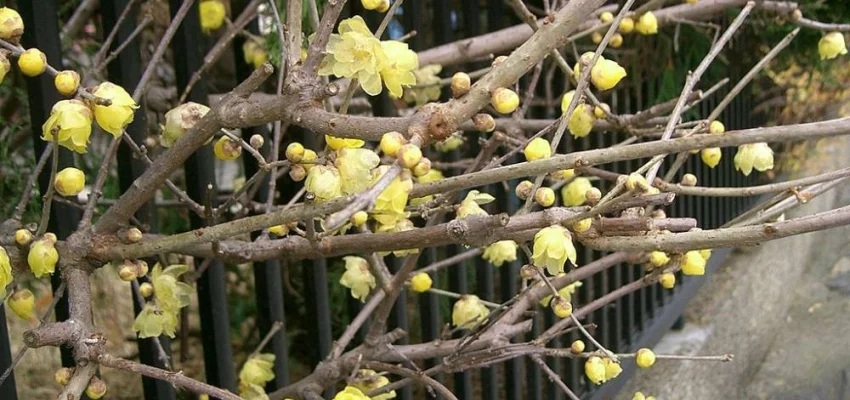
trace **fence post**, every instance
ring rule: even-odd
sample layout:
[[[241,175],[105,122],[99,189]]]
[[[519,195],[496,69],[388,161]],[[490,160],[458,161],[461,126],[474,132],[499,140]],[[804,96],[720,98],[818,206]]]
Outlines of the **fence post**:
[[[236,375],[231,346],[224,264],[217,260],[211,260],[207,268],[197,280],[197,287],[202,333],[206,378],[208,383],[232,391],[236,391]],[[190,9],[178,30],[171,44],[173,52],[178,93],[182,93],[187,86],[188,80],[202,65],[199,43],[203,43],[200,27],[198,5],[197,1]],[[207,195],[215,201],[215,162],[211,146],[202,146],[184,163],[187,193],[193,199],[201,204],[205,204]],[[204,104],[208,103],[206,87],[203,80],[193,87],[187,99],[191,101]],[[191,212],[190,219],[192,229],[206,226],[206,221]],[[169,0],[172,19],[177,11],[186,0]],[[200,266],[204,261],[196,258],[196,266]]]
[[[49,63],[58,69],[62,69],[58,14],[55,0],[20,1],[17,6],[25,25],[22,44],[26,48],[38,47],[45,54]],[[53,80],[47,73],[35,78],[26,78],[32,136],[36,161],[40,156],[47,144],[42,138],[41,127],[48,117],[53,105],[61,99],[53,84]],[[66,238],[76,230],[81,215],[79,211],[69,206],[59,203],[53,203],[47,231],[55,233],[60,241]],[[67,294],[55,306],[56,321],[63,321],[69,318]],[[46,193],[49,186],[51,172],[49,168],[44,168],[38,179],[39,193]],[[73,156],[69,150],[59,148],[59,169],[73,165]],[[62,346],[61,351],[62,365],[68,367],[75,365],[71,348]],[[61,283],[60,273],[55,273],[51,278],[54,292]]]

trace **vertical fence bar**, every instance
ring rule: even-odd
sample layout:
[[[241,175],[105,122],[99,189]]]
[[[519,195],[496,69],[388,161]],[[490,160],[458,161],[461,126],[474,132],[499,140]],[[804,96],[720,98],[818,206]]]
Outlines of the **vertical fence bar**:
[[[407,295],[403,292],[398,298],[395,303],[390,318],[390,324],[409,332],[409,321],[407,311]],[[401,268],[405,257],[393,257],[392,263],[389,266],[393,274],[396,274]],[[409,400],[413,398],[412,387],[408,385],[398,391],[400,395],[399,398],[403,400]],[[397,343],[402,345],[409,344],[409,338],[406,336],[397,341]]]
[[[225,266],[219,260],[211,260],[208,267],[197,281],[197,287],[201,324],[206,376],[207,382],[215,386],[236,391],[236,376],[231,347],[227,297],[225,282]],[[198,4],[194,3],[179,28],[171,44],[173,52],[178,93],[182,93],[187,86],[189,78],[200,68],[203,62],[200,53],[199,39],[201,35]],[[214,157],[210,146],[201,146],[185,163],[187,195],[201,204],[205,204],[207,196],[216,199]],[[207,90],[202,80],[189,92],[188,100],[204,104],[208,103]],[[206,225],[206,221],[192,213],[190,219],[192,228],[199,228]],[[172,18],[184,2],[190,0],[169,0],[170,9]],[[201,265],[204,261],[196,258],[196,265]]]
[[[9,334],[6,322],[6,318],[5,307],[0,307],[0,371],[5,371],[12,363],[11,348],[9,340]],[[17,400],[16,386],[14,372],[12,372],[3,383],[0,387],[0,398],[4,399],[13,400]]]
[[[276,355],[273,368],[275,378],[266,384],[266,391],[270,392],[288,384],[288,342],[284,311],[282,268],[280,260],[268,260],[253,263],[258,332],[261,341],[278,321],[282,326],[263,350]],[[243,81],[253,72],[253,66],[245,63],[241,53],[245,39],[240,35],[236,35],[233,45],[237,81]],[[265,140],[260,152],[268,158],[272,144],[268,126],[260,126],[242,129],[242,137],[246,140],[254,135],[259,135]],[[242,157],[246,180],[259,170],[256,158],[247,155]],[[267,201],[270,177],[266,176],[260,185],[254,200],[263,204]],[[233,0],[231,14],[235,16],[240,14],[248,4],[249,0]],[[246,28],[249,31],[258,35],[259,31],[257,20],[253,19]],[[252,233],[252,239],[257,239],[259,232]]]
[[[110,81],[117,83],[132,93],[141,77],[143,65],[138,40],[134,40],[128,44],[113,62],[109,65],[107,70]],[[116,161],[118,170],[120,190],[125,192],[147,167],[132,151],[127,144],[122,143],[119,148]],[[164,381],[146,377],[142,377],[145,400],[171,400],[177,397],[172,385]],[[116,28],[116,24],[122,12],[132,4],[127,0],[117,0],[112,2],[104,2],[101,7],[104,36]],[[154,338],[138,339],[139,358],[142,363],[162,368],[166,365],[161,358]],[[135,114],[133,122],[124,130],[136,143],[143,143],[146,136],[146,112],[140,108]],[[153,202],[148,202],[134,215],[141,223],[147,225],[147,232],[156,232],[156,216]],[[120,44],[125,42],[136,27],[135,18],[127,18],[118,29],[116,39],[112,44],[111,51],[115,51]],[[135,294],[131,287],[130,293],[135,313],[140,313],[145,304]],[[158,339],[167,357],[171,357],[170,338],[162,334]],[[139,6],[134,6],[135,10],[129,15],[135,15]]]
[[[63,69],[58,26],[57,6],[55,0],[19,1],[18,8],[25,25],[22,43],[25,48],[37,47],[45,54],[49,63],[58,69]],[[26,78],[32,135],[36,160],[39,158],[47,144],[41,139],[42,133],[40,128],[49,116],[52,106],[61,99],[54,87],[53,80],[49,75],[44,74],[34,78]],[[62,203],[53,203],[47,231],[55,233],[60,241],[66,238],[76,230],[81,215],[79,211]],[[55,308],[56,320],[63,321],[69,318],[67,289]],[[73,165],[73,155],[69,150],[59,148],[59,170]],[[46,193],[49,186],[51,172],[49,168],[44,168],[38,179],[39,193]],[[61,350],[62,365],[67,367],[74,366],[74,359],[70,348],[63,346]],[[50,278],[54,292],[61,283],[60,274],[56,273]]]

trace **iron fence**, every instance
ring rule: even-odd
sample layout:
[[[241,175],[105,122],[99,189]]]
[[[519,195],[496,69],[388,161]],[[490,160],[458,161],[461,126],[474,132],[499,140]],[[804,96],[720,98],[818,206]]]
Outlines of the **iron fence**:
[[[277,321],[284,325],[263,350],[277,354],[274,370],[276,378],[267,385],[269,391],[285,386],[293,375],[289,353],[291,330],[287,328],[285,301],[293,300],[283,290],[282,269],[300,270],[307,308],[300,323],[308,327],[306,359],[296,361],[313,367],[329,354],[333,341],[334,316],[343,313],[353,319],[361,305],[350,298],[345,310],[331,309],[329,270],[338,260],[321,259],[287,264],[277,260],[253,263],[258,338],[265,336]],[[598,324],[596,334],[601,343],[616,353],[651,346],[678,321],[688,300],[695,294],[703,279],[677,275],[678,286],[666,291],[655,285],[643,288],[589,314],[585,322]],[[409,42],[415,51],[519,23],[502,1],[406,0],[398,20],[406,29],[419,32]],[[234,362],[234,334],[230,329],[224,265],[219,261],[196,260],[196,265],[207,265],[196,286],[200,317],[206,382],[235,391],[238,366]],[[515,359],[487,368],[438,377],[461,399],[560,399],[564,396],[528,359]],[[432,275],[435,286],[460,293],[475,292],[484,300],[507,301],[518,292],[519,261],[496,268],[477,257]],[[450,312],[448,301],[432,293],[402,295],[391,316],[390,327],[405,329],[416,340],[428,341],[440,338]],[[57,14],[57,0],[18,1],[18,6],[27,27],[23,40],[25,47],[39,47],[56,67],[62,61]],[[751,205],[754,198],[680,197],[667,210],[669,216],[697,218],[703,228],[716,228]],[[201,66],[204,48],[196,9],[189,12],[171,45],[178,93],[182,93],[190,76]],[[597,388],[583,377],[583,365],[577,360],[551,359],[545,360],[579,395],[597,399],[613,396],[633,371],[633,366],[624,363],[623,377]],[[215,197],[214,158],[209,147],[201,149],[185,163],[187,193],[200,204]],[[576,298],[578,307],[644,275],[640,265],[622,264],[586,279]],[[58,97],[48,76],[27,80],[36,157],[44,149],[40,128]],[[648,107],[657,97],[662,77],[658,76],[615,91],[609,100],[614,113],[632,113]],[[132,91],[140,77],[143,65],[139,43],[131,42],[108,68],[109,79]],[[754,180],[742,176],[727,162],[711,170],[693,156],[682,170],[693,173],[707,186],[747,186]],[[752,92],[746,91],[733,101],[721,118],[728,129],[750,128],[765,122],[750,114],[753,104]],[[116,165],[122,192],[145,170],[145,165],[122,145]],[[49,230],[64,239],[76,228],[79,211],[61,204],[54,204]],[[604,133],[577,140],[567,136],[561,146],[562,153],[611,145],[626,139],[624,134]],[[487,187],[498,199],[489,211],[514,212],[519,205],[510,184]],[[109,32],[130,0],[101,1],[100,18],[104,32]],[[143,377],[144,399],[177,399],[176,391],[167,383]],[[152,339],[138,340],[140,362],[161,367],[165,366]],[[459,245],[425,250],[419,262],[424,266],[466,250]],[[150,134],[144,110],[139,110],[126,133],[139,144]],[[0,371],[11,364],[5,318],[0,318]],[[478,154],[478,133],[468,132],[467,146],[449,155],[450,161]],[[370,99],[375,115],[397,115],[394,103],[385,95]],[[154,205],[150,203],[135,215],[152,233],[157,230]],[[252,69],[240,57],[241,38],[234,45],[236,79],[245,79]],[[286,137],[299,138],[308,146],[317,145],[316,134],[291,126]],[[277,183],[282,199],[288,199],[301,188],[284,175]],[[553,323],[551,313],[537,313],[533,330],[525,339],[531,338]],[[614,172],[629,173],[647,160],[632,160],[603,166]],[[208,104],[206,86],[202,83],[193,87],[187,100]],[[725,93],[721,91],[699,104],[699,115],[707,115]],[[136,27],[132,18],[122,24],[113,46],[122,43]],[[13,375],[0,388],[1,399],[17,399]],[[271,143],[268,125],[244,130],[243,135],[263,134],[266,153]],[[579,247],[579,266],[606,254]],[[555,117],[556,107],[533,106],[534,117]],[[425,392],[406,388],[397,394],[403,400],[430,396]],[[716,250],[709,263],[708,272],[720,264],[728,251]],[[553,341],[550,346],[567,346],[579,336],[571,333]],[[243,157],[247,177],[258,169],[253,157]],[[68,318],[67,304],[63,300],[56,308],[57,321]],[[238,15],[249,1],[232,0],[231,15]],[[59,150],[61,167],[74,162],[68,150]],[[351,0],[346,15],[361,14],[359,2]],[[43,172],[38,182],[43,192],[49,183],[49,171]],[[63,348],[62,363],[66,366],[74,365],[70,352]],[[191,228],[203,227],[207,222],[192,215]],[[173,14],[185,0],[169,0]],[[266,190],[258,190],[255,200],[264,203]],[[171,353],[168,337],[159,338],[165,350]],[[726,148],[722,158],[732,159],[734,150]],[[435,366],[439,360],[426,360],[423,367]],[[390,261],[392,270],[399,267],[397,258]],[[368,14],[371,23],[377,24],[376,15]],[[442,75],[447,77],[455,68],[447,68]],[[366,336],[361,331],[354,346]],[[142,305],[133,298],[137,313]],[[256,23],[247,28],[257,33]],[[471,70],[481,65],[462,66]]]

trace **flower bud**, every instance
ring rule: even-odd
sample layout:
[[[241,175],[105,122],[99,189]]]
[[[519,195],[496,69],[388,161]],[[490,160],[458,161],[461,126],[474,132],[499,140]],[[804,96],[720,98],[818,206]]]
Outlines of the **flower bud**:
[[[478,113],[473,118],[473,124],[475,129],[480,132],[492,132],[495,130],[496,126],[494,118],[490,114],[482,113]]]
[[[123,87],[114,84],[110,82],[103,82],[96,87],[93,94],[98,97],[110,100],[111,106],[94,105],[95,120],[102,129],[110,133],[116,138],[122,134],[125,127],[133,121],[135,112],[139,107],[134,100]]]
[[[571,344],[570,348],[572,353],[577,354],[583,353],[586,347],[585,344],[582,340],[576,340]]]
[[[681,269],[684,275],[695,276],[702,276],[705,272],[706,260],[701,255],[699,251],[688,251],[682,256],[681,265]]]
[[[34,317],[35,309],[35,298],[32,292],[27,289],[18,289],[14,293],[8,301],[8,305],[19,318],[29,321]]]
[[[520,271],[520,275],[522,279],[528,280],[533,279],[536,275],[537,277],[536,267],[533,267],[535,266],[528,264],[526,264],[521,267]]]
[[[138,277],[141,277],[147,275],[149,271],[149,268],[147,262],[143,260],[137,260],[134,262],[134,266],[136,269],[136,273]]]
[[[162,146],[168,148],[187,132],[193,128],[205,115],[209,110],[208,106],[193,102],[187,102],[176,107],[165,113],[165,123],[161,139]]]
[[[44,239],[48,240],[52,243],[54,244],[57,243],[58,239],[56,235],[54,233],[48,232],[43,235],[43,236]]]
[[[24,31],[24,24],[21,17],[17,11],[11,8],[3,7],[0,10],[0,39],[7,40],[16,43]]]
[[[607,116],[608,113],[610,113],[610,107],[608,104],[602,103],[601,102],[600,106],[595,106],[593,112],[595,117],[599,118],[603,118]]]
[[[54,182],[54,186],[57,192],[63,196],[75,196],[83,190],[85,185],[85,174],[77,168],[70,167],[64,169],[57,173]]]
[[[502,64],[506,59],[507,61],[507,56],[501,55],[503,56],[494,57],[496,58],[492,61],[491,65],[493,68],[497,67]]]
[[[287,235],[289,231],[289,227],[286,225],[274,225],[276,226],[269,227],[268,230],[269,232],[274,234],[279,237],[283,237]]]
[[[646,191],[649,187],[647,182],[645,178],[641,175],[636,173],[632,173],[626,178],[625,185],[626,189],[630,191],[640,190],[641,191]]]
[[[138,228],[134,227],[132,227],[127,230],[125,234],[127,242],[131,243],[135,243],[141,241],[143,238],[143,234]]]
[[[292,163],[296,163],[301,162],[305,154],[305,148],[301,143],[297,142],[293,142],[288,145],[285,151],[285,155],[286,159]]]
[[[591,80],[595,87],[601,90],[608,90],[614,88],[627,74],[624,68],[615,61],[605,59],[601,59],[591,68]]]
[[[637,391],[639,392],[635,392],[631,400],[646,400],[646,399],[645,395],[641,392]],[[687,0],[685,1],[689,1],[691,0]]]
[[[600,357],[596,356],[591,356],[585,363],[585,373],[589,380],[595,384],[600,385],[605,381],[606,373],[606,369],[605,365]]]
[[[299,165],[293,165],[290,167],[289,174],[290,178],[295,182],[300,182],[304,180],[307,176],[307,172],[303,166]]]
[[[516,185],[515,193],[519,199],[524,200],[528,199],[531,195],[531,191],[533,188],[533,182],[525,180]]]
[[[404,136],[398,132],[393,131],[385,133],[382,137],[379,145],[382,152],[388,156],[392,157],[396,157],[398,151],[406,142]]]
[[[412,170],[414,176],[418,177],[426,175],[431,169],[431,161],[427,158],[423,157],[420,162],[415,165]]]
[[[382,0],[361,0],[361,4],[365,10],[375,10],[379,8],[381,1]]]
[[[607,23],[613,21],[614,17],[614,16],[611,12],[605,11],[599,15],[599,18],[602,23]]]
[[[55,267],[59,257],[58,253],[54,246],[56,243],[45,235],[42,239],[35,241],[31,244],[27,258],[28,264],[35,277],[40,278],[45,275],[50,275],[55,271]]]
[[[452,76],[451,81],[451,87],[452,93],[454,98],[458,98],[468,93],[471,85],[471,78],[467,73],[463,72],[457,72]]]
[[[538,137],[528,142],[525,147],[523,151],[525,158],[529,161],[533,161],[541,159],[549,158],[551,155],[551,146],[548,140],[541,137]]]
[[[133,281],[133,280],[137,279],[136,270],[132,264],[128,264],[126,263],[120,267],[118,271],[118,275],[121,280],[127,282]]]
[[[88,385],[85,391],[86,396],[93,400],[96,400],[101,398],[106,394],[107,390],[107,386],[105,382],[96,376],[93,376]]]
[[[843,34],[840,32],[830,32],[823,36],[818,43],[818,49],[821,60],[833,59],[840,55],[844,55],[848,52]]]
[[[364,211],[361,210],[353,214],[351,218],[351,222],[354,226],[358,227],[362,226],[367,222],[368,218],[368,214]]]
[[[714,147],[716,148],[707,148],[701,150],[701,158],[704,164],[712,168],[716,167],[719,163],[722,156],[722,152],[720,148]]]
[[[218,159],[227,161],[234,160],[241,155],[242,149],[240,143],[235,140],[233,140],[226,136],[222,136],[214,145],[214,153]]]
[[[261,135],[257,134],[255,134],[250,137],[249,142],[251,147],[255,149],[259,149],[263,147],[264,143],[264,139]]]
[[[696,186],[697,182],[697,180],[696,176],[690,173],[684,174],[680,182],[681,185],[691,187]]]
[[[25,246],[30,244],[32,240],[32,234],[29,230],[25,229],[18,229],[15,233],[14,237],[16,243],[20,246]]]
[[[413,144],[405,144],[400,147],[397,152],[397,157],[400,165],[406,168],[412,168],[420,162],[422,158],[422,154],[421,149]]]
[[[201,1],[198,7],[200,15],[200,22],[201,28],[204,33],[208,33],[221,27],[224,22],[226,15],[225,5],[219,0],[204,0],[206,1]]]
[[[498,113],[507,114],[513,112],[519,106],[519,96],[513,90],[505,88],[498,88],[492,93],[491,100],[491,104]]]
[[[593,43],[598,45],[602,41],[603,37],[602,33],[598,32],[593,32],[591,35],[591,39]]]
[[[665,265],[669,262],[669,258],[666,253],[659,251],[654,251],[650,253],[650,264],[656,267],[660,267]]]
[[[609,42],[609,46],[612,48],[620,48],[622,45],[624,40],[623,36],[619,33],[614,33],[616,34],[613,34]]]
[[[639,33],[645,35],[650,35],[657,34],[658,30],[658,22],[656,16],[650,11],[640,16],[640,17],[635,25],[635,30]]]
[[[592,219],[590,218],[586,218],[581,220],[580,220],[572,224],[572,230],[576,233],[583,233],[587,231],[591,228],[592,224]]]
[[[662,287],[666,289],[672,289],[675,285],[676,280],[675,275],[676,274],[671,273],[667,272],[669,273],[664,273],[660,275],[659,281]]]
[[[433,282],[431,278],[428,273],[422,272],[418,273],[411,278],[411,289],[418,293],[422,293],[428,291],[432,286]]]
[[[154,292],[154,288],[152,284],[147,282],[145,282],[139,285],[139,292],[142,297],[145,298],[149,298],[152,296]]]
[[[602,197],[601,190],[597,188],[593,187],[585,192],[585,199],[588,204],[593,205],[600,201]]]
[[[390,4],[389,0],[381,0],[379,5],[376,11],[383,13],[387,12],[390,8]]]
[[[554,190],[548,187],[540,187],[535,193],[534,199],[537,203],[543,207],[549,207],[553,205],[555,201],[556,197]]]
[[[17,63],[19,68],[23,74],[32,77],[39,76],[46,70],[47,64],[47,60],[45,54],[36,48],[32,48],[23,52],[19,57]]]
[[[802,12],[799,8],[795,8],[793,12],[791,14],[791,20],[795,22],[800,20],[803,16]]]
[[[721,134],[725,132],[725,127],[723,123],[719,121],[715,120],[709,124],[709,132],[712,134]]]
[[[623,34],[627,34],[631,33],[634,29],[635,28],[635,24],[633,19],[629,17],[624,17],[621,21],[618,27],[618,32],[622,33]]]
[[[577,177],[561,189],[563,204],[568,207],[580,206],[584,204],[589,190],[593,188],[589,179],[582,177]]]
[[[553,299],[551,303],[551,307],[555,315],[560,318],[566,318],[572,315],[573,308],[570,302],[562,297],[558,296]]]
[[[54,79],[54,84],[58,92],[63,95],[68,96],[73,95],[78,89],[80,81],[80,77],[78,73],[72,70],[64,70],[66,71],[59,72]]]
[[[648,368],[652,366],[656,361],[656,357],[653,351],[647,348],[640,348],[636,353],[635,360],[638,367],[643,368]]]
[[[69,382],[74,372],[74,368],[63,367],[57,370],[54,375],[54,379],[56,383],[62,386],[66,386]]]
[[[565,180],[573,178],[575,175],[575,170],[573,169],[564,169],[566,170],[561,170],[555,171],[550,174],[551,177],[555,179],[561,179]]]

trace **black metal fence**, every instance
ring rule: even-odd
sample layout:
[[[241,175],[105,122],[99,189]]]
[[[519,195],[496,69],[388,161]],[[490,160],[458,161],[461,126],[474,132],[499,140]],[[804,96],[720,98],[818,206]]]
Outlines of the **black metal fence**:
[[[680,319],[683,309],[704,279],[678,276],[676,289],[665,290],[656,285],[634,292],[590,314],[585,322],[597,324],[596,338],[614,352],[625,352],[652,345]],[[401,8],[400,24],[419,33],[409,43],[416,50],[520,23],[502,1],[407,0]],[[230,331],[224,264],[213,260],[197,282],[206,382],[235,391],[238,366],[234,362],[234,333]],[[527,359],[515,359],[489,368],[439,377],[461,399],[561,399],[564,395]],[[332,310],[329,287],[339,283],[328,280],[330,259],[300,262],[307,320],[297,322],[308,327],[306,359],[296,361],[312,367],[325,358],[332,347],[334,315],[347,312],[353,318],[361,304],[351,299],[346,310]],[[291,377],[285,309],[281,262],[274,260],[253,264],[259,337],[264,337],[276,321],[285,325],[263,351],[276,353],[275,378],[268,386],[269,391],[286,385]],[[518,292],[520,261],[494,268],[479,257],[434,274],[435,286],[461,293],[474,292],[484,300],[505,301]],[[389,325],[407,330],[414,340],[428,341],[438,339],[451,313],[447,299],[425,293],[400,297]],[[40,48],[57,68],[62,59],[58,29],[57,0],[17,1],[27,27],[23,46]],[[697,218],[702,228],[714,228],[748,208],[754,198],[681,197],[667,210],[668,216]],[[186,87],[188,78],[200,67],[205,51],[196,10],[191,10],[171,45],[179,94]],[[599,400],[614,395],[634,369],[625,362],[623,376],[598,388],[583,378],[583,365],[577,360],[547,359],[547,363],[580,395]],[[642,266],[622,264],[588,278],[577,292],[577,307],[643,276]],[[38,157],[44,146],[39,129],[58,98],[49,77],[27,80],[33,143]],[[617,90],[608,101],[615,113],[633,113],[654,104],[663,76],[657,76]],[[746,186],[753,182],[735,171],[730,161],[735,149],[724,149],[724,162],[715,169],[705,168],[697,157],[690,157],[683,171],[694,173],[702,184],[709,186]],[[186,190],[199,203],[208,197],[208,185],[215,185],[214,162],[210,148],[203,148],[186,162]],[[140,45],[133,41],[108,68],[109,79],[131,91],[140,78],[143,66]],[[753,97],[746,90],[724,111],[722,119],[728,130],[760,126],[762,121],[751,115]],[[129,148],[121,147],[117,164],[121,190],[126,189],[144,170],[146,165],[133,156]],[[77,226],[78,210],[55,203],[49,229],[63,239]],[[561,146],[563,152],[608,146],[626,139],[625,134],[605,133],[578,140],[568,137]],[[101,1],[102,32],[109,32],[130,0]],[[175,389],[164,382],[143,378],[144,399],[176,399]],[[499,199],[491,211],[513,212],[518,208],[518,201],[510,189],[495,185],[487,189]],[[140,110],[126,132],[139,144],[150,134],[144,111]],[[439,249],[426,249],[420,263],[424,266],[464,250],[457,245]],[[163,367],[151,339],[138,341],[140,361]],[[5,319],[0,317],[0,372],[11,363]],[[385,95],[371,99],[375,115],[397,115],[394,105]],[[476,133],[469,133],[466,147],[449,155],[454,160],[478,153]],[[236,79],[244,79],[252,69],[241,61],[239,38],[234,45]],[[137,219],[156,231],[156,210],[150,204],[137,213]],[[614,172],[631,172],[647,160],[635,160],[603,166]],[[531,338],[553,323],[551,312],[537,315]],[[708,115],[725,92],[721,91],[698,105],[699,115]],[[277,183],[285,200],[300,188],[285,176]],[[136,27],[132,17],[122,25],[113,46],[122,43]],[[1,399],[17,399],[13,375],[0,388]],[[314,144],[316,134],[291,127],[288,136],[303,139],[306,145]],[[201,103],[208,103],[205,85],[197,84],[187,99]],[[579,248],[579,265],[605,255],[600,252]],[[558,106],[532,108],[535,117],[554,117]],[[427,392],[407,389],[398,392],[402,400],[427,397]],[[708,266],[709,273],[723,260],[727,251],[716,250]],[[249,128],[243,135],[260,134],[269,139],[269,127]],[[551,346],[567,346],[578,336],[571,334],[552,342]],[[67,304],[60,302],[55,313],[59,321],[68,318]],[[238,15],[249,1],[233,0],[231,15]],[[252,157],[243,157],[247,176],[258,168]],[[73,164],[69,151],[60,149],[60,166]],[[349,1],[347,14],[361,14],[359,1]],[[42,193],[48,185],[49,172],[42,173],[39,182]],[[62,350],[62,365],[73,365],[71,354]],[[173,14],[184,0],[168,1]],[[203,226],[205,221],[192,217],[191,228]],[[367,13],[370,23],[378,24],[374,13]],[[259,190],[256,201],[264,201],[265,190]],[[169,341],[163,336],[162,345],[170,352]],[[438,360],[428,360],[423,366],[434,366]],[[467,65],[468,71],[481,65]],[[248,27],[256,33],[256,23]],[[266,140],[265,153],[272,140]],[[731,71],[734,77],[743,71]],[[137,313],[142,305],[135,303]]]

